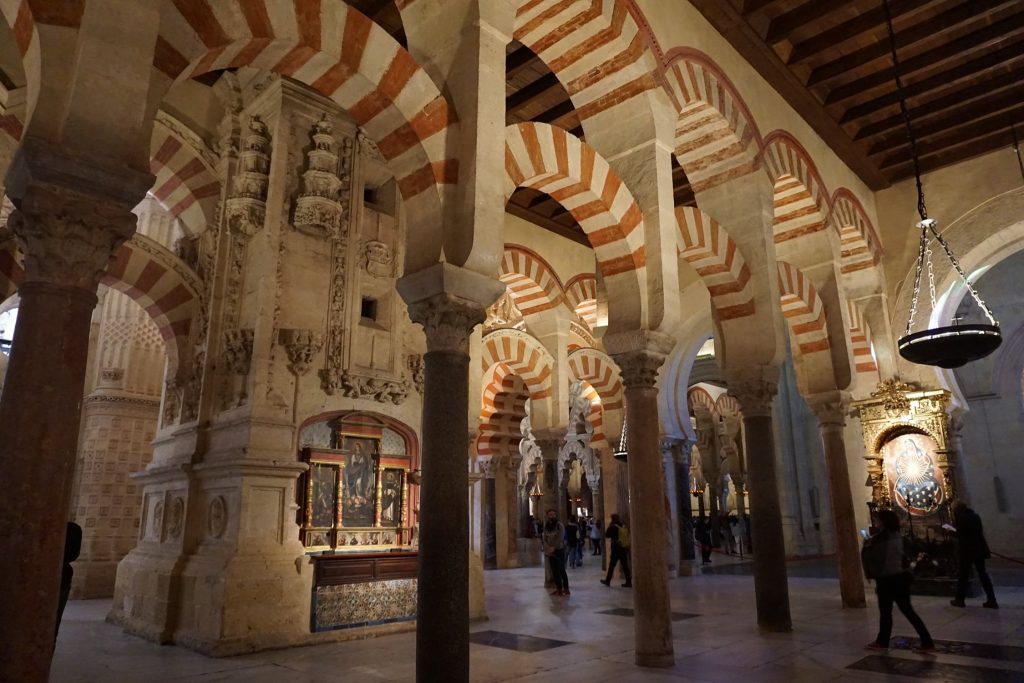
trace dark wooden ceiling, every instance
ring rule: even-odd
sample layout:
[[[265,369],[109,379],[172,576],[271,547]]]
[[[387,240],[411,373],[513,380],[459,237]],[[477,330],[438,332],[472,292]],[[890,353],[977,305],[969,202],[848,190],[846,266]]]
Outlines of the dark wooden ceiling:
[[[882,0],[690,0],[731,43],[787,99],[837,153],[875,190],[913,175],[910,147],[900,116]],[[1024,122],[1024,2],[1020,0],[890,0],[903,81],[924,172],[1011,144],[1010,122]]]

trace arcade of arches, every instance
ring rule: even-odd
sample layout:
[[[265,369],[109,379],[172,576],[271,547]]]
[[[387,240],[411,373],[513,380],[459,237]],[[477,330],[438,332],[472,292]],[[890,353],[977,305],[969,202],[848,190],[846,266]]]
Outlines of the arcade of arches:
[[[484,570],[536,566],[544,559],[529,516],[546,511],[627,518],[632,537],[636,665],[658,667],[674,662],[669,582],[694,572],[693,518],[748,517],[756,600],[749,617],[768,632],[792,629],[786,557],[828,554],[838,564],[837,605],[866,607],[856,530],[868,527],[868,502],[910,503],[885,487],[884,433],[872,442],[866,419],[881,384],[905,399],[940,403],[937,434],[909,423],[902,428],[939,441],[942,496],[968,499],[984,519],[992,550],[1015,555],[1024,475],[1011,458],[1024,436],[1024,310],[1016,283],[1024,234],[1024,188],[1006,148],[937,169],[924,176],[933,214],[1004,325],[1005,346],[989,359],[953,372],[906,364],[894,350],[908,312],[916,243],[913,180],[869,185],[688,1],[402,0],[393,3],[271,0],[0,2],[0,478],[0,584],[10,587],[0,617],[0,679],[42,682],[49,671],[66,521],[84,529],[70,597],[113,597],[109,619],[134,636],[218,656],[416,629],[418,680],[468,680],[470,619],[485,616]],[[938,316],[968,310],[954,271],[937,263]],[[531,90],[526,74],[558,86]]]

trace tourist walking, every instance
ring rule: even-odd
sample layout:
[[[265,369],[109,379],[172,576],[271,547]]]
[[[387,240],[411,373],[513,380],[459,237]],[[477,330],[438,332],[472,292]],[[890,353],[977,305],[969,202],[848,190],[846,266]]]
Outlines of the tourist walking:
[[[983,604],[985,608],[997,609],[998,605],[991,580],[985,568],[985,562],[991,555],[983,530],[981,518],[961,500],[953,507],[959,565],[956,597],[949,604],[959,607],[965,607],[966,592],[972,566],[976,571],[987,598]]]
[[[623,577],[625,581],[621,587],[632,587],[629,557],[630,537],[628,529],[623,525],[618,513],[612,515],[604,535],[610,540],[610,561],[605,579],[600,580],[604,585],[609,586],[613,576],[614,570],[617,564],[621,563]]]
[[[68,521],[66,527],[66,531],[62,574],[60,588],[57,619],[54,636],[54,645],[56,645],[57,635],[64,611],[70,595],[74,571],[71,563],[77,560],[80,554],[83,532],[79,524]]]
[[[566,546],[565,539],[565,526],[557,519],[557,512],[553,509],[549,509],[546,514],[547,518],[543,528],[542,539],[544,553],[548,560],[556,590],[550,595],[565,596],[570,595],[568,578],[565,565]]]
[[[591,543],[592,555],[602,555],[603,537],[600,520],[592,519],[590,525],[589,532]]]
[[[579,541],[579,528],[576,516],[569,516],[565,528],[566,554],[569,568],[577,568],[580,564],[577,559],[577,552]]]
[[[702,564],[709,564],[711,561],[711,552],[712,548],[711,541],[711,536],[708,521],[703,514],[697,521],[695,529],[695,539],[700,546],[702,559]]]
[[[923,621],[913,608],[910,597],[910,587],[914,575],[908,570],[904,554],[903,540],[900,530],[900,521],[897,513],[891,510],[883,510],[876,513],[881,530],[865,541],[862,553],[862,562],[866,578],[875,580],[879,614],[879,630],[876,639],[867,645],[868,650],[888,650],[893,624],[892,612],[894,603],[914,628],[921,639],[917,650],[923,652],[935,652],[934,643]]]

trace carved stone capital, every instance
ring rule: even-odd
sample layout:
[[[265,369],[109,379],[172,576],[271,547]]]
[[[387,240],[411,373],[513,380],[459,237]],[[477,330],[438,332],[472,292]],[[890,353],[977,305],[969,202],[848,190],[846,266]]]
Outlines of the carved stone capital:
[[[819,421],[819,425],[823,428],[841,429],[845,426],[850,407],[850,396],[844,392],[835,391],[811,395],[807,397],[808,405]]]
[[[485,308],[476,303],[445,293],[440,293],[409,305],[410,318],[424,328],[429,352],[443,351],[468,353],[468,339],[474,328],[485,320]]]
[[[314,358],[323,346],[324,339],[322,333],[311,330],[301,329],[280,329],[279,334],[279,342],[284,348],[289,362],[287,368],[297,376],[302,376],[308,373],[313,363]]]
[[[135,232],[137,219],[128,206],[118,200],[96,194],[76,191],[48,183],[34,182],[27,187],[20,201],[20,207],[11,214],[7,225],[16,237],[25,258],[25,282],[46,282],[57,285],[76,287],[94,292],[114,253]]]
[[[224,343],[223,366],[226,373],[238,375],[248,375],[250,371],[254,334],[254,329],[229,329],[224,332]]]
[[[657,351],[646,349],[637,349],[616,354],[612,356],[619,368],[624,386],[628,388],[653,388],[656,383],[658,371],[665,359],[665,355]]]
[[[767,379],[748,379],[737,382],[729,381],[729,393],[736,397],[742,407],[744,416],[749,417],[771,417],[772,401],[777,392],[778,383]]]

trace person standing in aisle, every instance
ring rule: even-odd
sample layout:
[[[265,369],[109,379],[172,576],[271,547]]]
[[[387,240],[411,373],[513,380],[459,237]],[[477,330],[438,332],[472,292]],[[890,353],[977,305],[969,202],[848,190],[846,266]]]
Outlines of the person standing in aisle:
[[[565,526],[558,521],[556,509],[549,509],[546,514],[547,518],[543,528],[542,541],[545,555],[548,559],[556,589],[551,595],[560,596],[566,596],[570,595],[568,578],[565,565],[566,546],[565,541]]]
[[[956,597],[949,604],[958,607],[964,607],[968,583],[972,567],[976,570],[987,599],[981,606],[992,609],[999,609],[991,580],[986,570],[985,562],[991,555],[983,530],[981,519],[965,502],[960,501],[953,507],[959,565]]]
[[[622,523],[620,517],[617,513],[611,515],[610,522],[604,535],[610,540],[610,561],[605,579],[600,580],[604,585],[609,586],[617,563],[621,563],[623,576],[625,580],[621,587],[632,587],[629,557],[630,536],[628,529]]]

